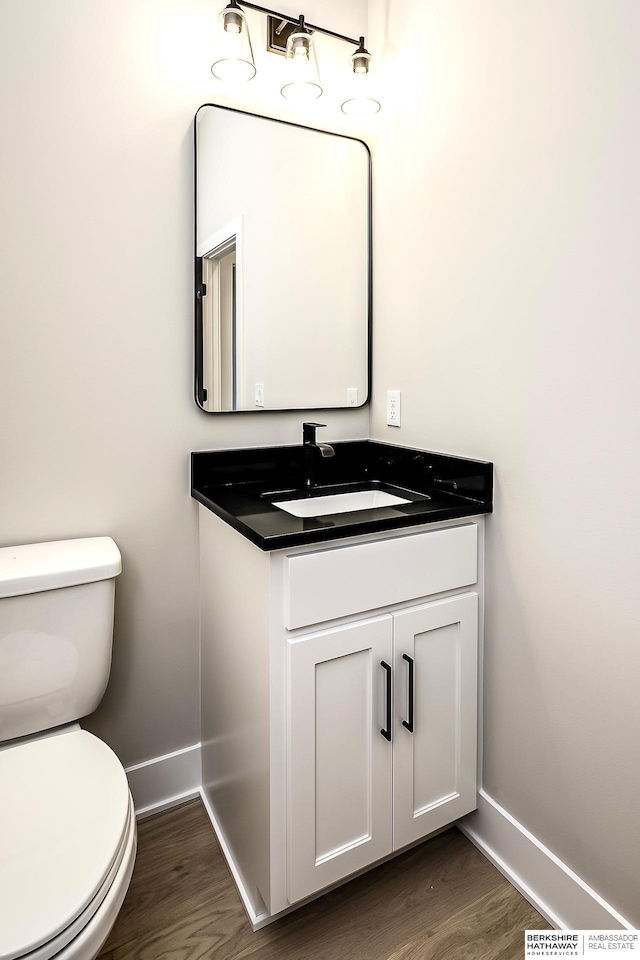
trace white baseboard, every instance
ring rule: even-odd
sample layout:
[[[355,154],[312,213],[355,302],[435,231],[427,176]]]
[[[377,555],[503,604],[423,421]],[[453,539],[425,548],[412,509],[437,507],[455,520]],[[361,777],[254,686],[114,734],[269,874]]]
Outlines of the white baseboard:
[[[156,758],[125,768],[134,802],[136,818],[141,819],[200,795],[201,772],[200,761],[200,742],[190,746]]]
[[[256,914],[232,855],[209,800],[206,795],[206,791],[201,788],[199,792],[201,799],[215,832],[217,839],[235,883],[245,910],[253,930],[257,931],[272,921],[268,913]]]
[[[635,929],[632,925],[520,823],[481,789],[478,799],[478,809],[457,823],[458,827],[500,871],[509,881],[556,929],[607,929]]]
[[[557,929],[635,929],[633,925],[482,789],[478,798],[478,809],[458,822],[458,827],[539,912]],[[265,915],[255,914],[217,822],[201,788],[200,742],[183,749],[125,768],[133,798],[137,819],[142,819],[200,795],[215,829],[253,927],[258,929],[275,919]]]

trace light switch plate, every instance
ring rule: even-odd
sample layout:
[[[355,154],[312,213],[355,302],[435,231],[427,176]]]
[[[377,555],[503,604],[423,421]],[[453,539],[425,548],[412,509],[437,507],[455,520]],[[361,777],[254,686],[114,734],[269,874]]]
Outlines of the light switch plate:
[[[386,421],[388,426],[400,427],[401,423],[401,390],[387,390],[387,417]]]
[[[357,388],[347,388],[347,401],[348,405],[357,405],[358,401],[358,392]]]
[[[264,384],[256,383],[255,386],[255,406],[260,407],[264,407]]]

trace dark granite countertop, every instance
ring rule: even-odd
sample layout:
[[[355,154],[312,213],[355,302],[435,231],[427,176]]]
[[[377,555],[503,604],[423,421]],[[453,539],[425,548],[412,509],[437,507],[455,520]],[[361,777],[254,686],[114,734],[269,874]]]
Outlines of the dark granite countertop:
[[[305,487],[306,472],[303,445],[195,452],[191,454],[192,496],[264,551],[355,536],[371,532],[399,529],[420,524],[490,513],[492,509],[493,467],[491,463],[366,440],[334,442],[335,456],[323,460],[316,450],[314,458],[314,487]],[[406,503],[309,518],[295,517],[273,505],[273,499],[285,500],[356,491],[366,489],[381,489],[406,498]]]

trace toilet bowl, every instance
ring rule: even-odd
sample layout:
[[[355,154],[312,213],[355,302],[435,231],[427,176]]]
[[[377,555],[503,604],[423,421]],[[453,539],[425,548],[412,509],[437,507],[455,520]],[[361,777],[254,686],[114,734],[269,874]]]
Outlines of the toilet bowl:
[[[94,710],[102,696],[109,673],[113,614],[113,580],[120,571],[120,554],[110,537],[0,549],[0,960],[95,960],[113,925],[129,885],[136,855],[136,829],[133,805],[124,769],[114,752],[97,737],[79,727],[77,719]]]

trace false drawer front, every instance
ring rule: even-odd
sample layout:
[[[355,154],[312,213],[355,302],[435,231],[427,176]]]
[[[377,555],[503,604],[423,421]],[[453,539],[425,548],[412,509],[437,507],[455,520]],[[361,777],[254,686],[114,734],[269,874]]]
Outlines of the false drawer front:
[[[460,526],[295,555],[287,557],[285,577],[285,625],[289,630],[474,584],[477,579],[477,528],[475,524],[465,524]]]

